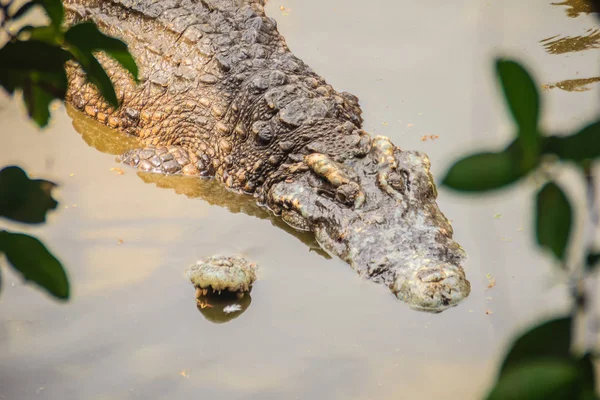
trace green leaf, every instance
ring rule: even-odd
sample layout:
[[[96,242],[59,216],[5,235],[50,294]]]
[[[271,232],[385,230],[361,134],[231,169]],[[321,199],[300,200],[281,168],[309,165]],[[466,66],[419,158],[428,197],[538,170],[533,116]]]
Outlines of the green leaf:
[[[88,80],[95,85],[106,101],[110,103],[113,107],[118,107],[118,101],[112,82],[101,65],[92,54],[74,53],[77,60],[80,64],[83,70],[86,72]]]
[[[506,356],[500,369],[500,375],[507,373],[507,371],[528,361],[544,359],[570,359],[571,333],[571,327],[572,321],[570,317],[566,317],[547,321],[534,327],[515,340]]]
[[[546,138],[544,145],[544,153],[549,153],[554,154],[563,160],[579,162],[594,159],[600,157],[600,120],[585,127],[574,135],[561,137],[555,136]]]
[[[530,171],[521,169],[519,165],[518,160],[510,150],[498,153],[481,153],[472,155],[458,161],[453,165],[450,168],[441,184],[456,190],[471,192],[481,192],[498,189],[516,182]]]
[[[12,266],[23,275],[24,279],[28,281],[32,281],[44,289],[53,296],[65,300],[69,298],[69,285],[66,273],[60,263],[46,248],[38,239],[24,234],[12,233],[5,231],[0,231],[0,252],[3,252]]]
[[[59,203],[51,196],[51,191],[56,185],[52,182],[39,179],[31,180],[21,168],[14,166],[4,168],[0,172],[0,216],[8,218],[15,221],[33,224],[36,224],[45,222],[47,212],[56,208]]]
[[[133,58],[129,52],[126,44],[120,40],[108,36],[99,31],[95,24],[88,22],[73,25],[65,34],[65,39],[69,45],[76,47],[78,51],[84,54],[89,54],[99,51],[103,51],[120,63],[129,72],[137,82],[138,77],[138,68]]]
[[[540,143],[541,135],[538,130],[538,123],[540,111],[540,102],[536,84],[525,68],[515,61],[507,60],[497,60],[496,65],[496,70],[501,83],[504,95],[514,120],[518,128],[518,137],[522,155],[521,161],[525,168],[532,168],[537,161],[540,149]]]
[[[525,68],[515,61],[509,60],[497,60],[496,65],[496,70],[501,82],[504,95],[512,115],[520,131],[525,134],[532,135],[537,134],[537,129],[539,117],[539,110],[540,106],[539,95],[535,83],[530,75]],[[532,137],[527,140],[537,141],[537,137]]]
[[[70,58],[70,54],[59,47],[42,41],[30,40],[11,42],[7,43],[0,51],[0,84],[11,94],[17,89],[22,89],[26,105],[30,116],[42,127],[47,124],[49,116],[48,104],[55,98],[63,100],[67,89],[67,78],[63,64]]]
[[[32,40],[24,41],[8,42],[0,50],[0,72],[26,70],[27,72],[32,71],[48,73],[55,73],[60,70],[64,70],[64,63],[71,58],[70,54],[59,46],[50,44],[44,41]]]
[[[542,247],[551,250],[558,260],[564,261],[567,246],[571,228],[572,216],[572,211],[571,206],[566,196],[560,188],[553,182],[549,182],[537,193],[536,206],[536,235],[538,244]]]
[[[577,361],[577,367],[579,371],[579,374],[583,388],[589,391],[594,392],[596,387],[596,375],[594,361],[591,354],[587,353]]]
[[[44,90],[41,86],[33,85],[28,85],[23,88],[23,96],[29,116],[41,127],[47,126],[50,118],[50,104],[54,99],[53,95]]]
[[[57,31],[51,26],[38,26],[34,27],[24,27],[19,31],[18,36],[23,32],[28,32],[29,34],[28,41],[34,40],[35,41],[39,41],[47,43],[53,46],[58,46],[62,40],[62,36],[61,32]]]
[[[61,0],[36,0],[45,10],[51,21],[52,25],[57,31],[60,30],[61,26],[64,16],[64,12],[63,5]]]
[[[529,360],[513,368],[501,377],[487,398],[489,400],[519,400],[523,399],[532,400],[552,400],[577,399],[579,394],[583,392],[580,382],[579,371],[573,362],[562,360]]]

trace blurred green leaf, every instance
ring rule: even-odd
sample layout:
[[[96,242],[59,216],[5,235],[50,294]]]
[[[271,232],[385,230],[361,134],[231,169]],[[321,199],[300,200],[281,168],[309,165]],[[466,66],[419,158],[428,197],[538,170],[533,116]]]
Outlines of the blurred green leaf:
[[[579,373],[578,374],[580,377],[583,388],[588,391],[594,393],[596,386],[596,375],[593,357],[590,353],[587,353],[576,362]]]
[[[530,360],[514,367],[501,377],[487,398],[489,400],[520,400],[524,399],[531,400],[552,400],[577,399],[583,391],[577,367],[571,362],[563,360],[549,360]]]
[[[41,127],[47,126],[50,118],[50,105],[54,98],[55,97],[46,91],[40,86],[35,85],[27,85],[23,87],[23,96],[29,116]]]
[[[538,244],[542,247],[551,250],[559,261],[564,261],[565,254],[571,229],[572,215],[572,211],[571,206],[566,196],[560,188],[553,182],[549,182],[537,193],[536,206],[536,235]]]
[[[530,75],[525,68],[515,61],[502,59],[496,61],[496,70],[502,86],[503,92],[512,115],[516,123],[521,130],[534,131],[537,129],[539,114],[539,95],[535,83]]]
[[[18,36],[23,32],[28,32],[29,36],[27,41],[39,41],[47,43],[53,46],[57,46],[62,40],[62,34],[51,26],[25,26],[19,31]]]
[[[573,135],[560,137],[554,136],[546,138],[544,145],[544,152],[557,155],[560,159],[578,162],[594,159],[600,156],[600,120],[585,127],[581,130]]]
[[[61,0],[36,0],[36,2],[42,5],[50,19],[52,25],[56,30],[60,30],[61,26],[64,16],[64,12],[63,5]]]
[[[106,101],[116,108],[118,106],[118,102],[114,88],[110,79],[101,65],[91,53],[83,53],[76,51],[74,54],[77,60],[87,75],[88,80],[95,85]]]
[[[566,317],[547,321],[534,327],[522,335],[514,342],[504,360],[500,370],[500,375],[507,373],[507,371],[523,363],[530,361],[544,359],[570,359],[571,333],[571,327],[572,321],[571,317]]]
[[[64,76],[64,63],[71,58],[70,54],[59,46],[36,40],[30,40],[26,41],[7,42],[4,47],[0,49],[0,72],[2,77],[10,72],[15,73],[25,73],[29,74],[33,71],[41,73],[57,73],[62,70],[61,76]]]
[[[68,81],[64,68],[64,64],[70,57],[69,53],[58,47],[42,41],[30,40],[11,42],[7,43],[0,51],[0,84],[11,94],[17,89],[22,89],[29,115],[42,127],[48,124],[49,114],[48,106],[52,99],[65,99]]]
[[[518,135],[526,167],[532,168],[534,161],[539,153],[540,134],[538,130],[538,123],[540,111],[540,105],[539,94],[535,83],[530,75],[525,68],[515,61],[509,60],[497,60],[496,65],[496,70],[501,82],[504,95],[512,115],[518,127]]]
[[[73,25],[65,34],[65,39],[69,45],[76,47],[82,53],[86,55],[90,55],[94,52],[103,51],[120,63],[134,78],[137,82],[138,76],[138,68],[133,58],[129,52],[126,44],[120,40],[108,36],[99,31],[95,24],[88,22]]]
[[[38,239],[24,234],[12,233],[5,231],[0,231],[0,252],[3,252],[12,266],[21,273],[26,281],[31,281],[37,284],[55,297],[65,300],[69,298],[69,285],[66,273],[60,263],[46,248]]]
[[[529,171],[521,169],[517,159],[512,152],[508,151],[497,153],[481,153],[472,155],[458,161],[453,165],[450,168],[441,184],[456,190],[471,192],[482,192],[501,188],[515,182],[528,173]]]
[[[51,191],[56,185],[52,182],[39,179],[31,180],[21,168],[14,166],[4,168],[0,172],[0,216],[8,218],[15,221],[33,224],[41,223],[45,222],[47,212],[56,208],[59,203],[51,196]]]

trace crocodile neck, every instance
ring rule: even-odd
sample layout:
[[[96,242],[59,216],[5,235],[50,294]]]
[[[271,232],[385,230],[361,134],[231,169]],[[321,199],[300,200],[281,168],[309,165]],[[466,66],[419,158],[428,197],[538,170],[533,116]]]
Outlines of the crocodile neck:
[[[363,136],[358,100],[352,95],[337,92],[289,50],[283,37],[277,32],[275,20],[265,16],[262,2],[244,0],[190,1],[68,0],[64,2],[70,24],[92,19],[106,34],[118,37],[126,42],[140,69],[140,83],[136,84],[111,58],[101,56],[101,61],[108,70],[122,105],[117,111],[109,107],[86,80],[82,71],[74,65],[68,67],[71,83],[67,100],[99,121],[119,130],[138,137],[147,145],[178,145],[195,154],[211,176],[221,180],[231,189],[250,193],[267,191],[265,185],[308,152],[307,146],[320,146],[331,156],[341,157],[352,152],[357,136]]]

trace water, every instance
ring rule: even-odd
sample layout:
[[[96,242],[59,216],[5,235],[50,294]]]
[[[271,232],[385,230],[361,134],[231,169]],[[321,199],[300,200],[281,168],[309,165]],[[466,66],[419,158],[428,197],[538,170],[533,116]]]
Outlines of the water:
[[[63,305],[22,283],[20,278],[4,267],[0,309],[0,399],[173,399],[199,397],[226,399],[364,399],[421,398],[474,399],[482,396],[494,379],[496,367],[511,337],[534,322],[568,309],[564,286],[547,258],[534,248],[530,213],[535,184],[532,180],[495,195],[465,197],[441,188],[439,206],[453,222],[456,238],[470,254],[465,268],[472,285],[472,295],[456,308],[437,315],[415,312],[393,298],[386,288],[360,280],[346,264],[323,256],[310,236],[293,234],[247,198],[232,195],[209,182],[138,175],[135,171],[115,162],[115,155],[132,144],[71,111],[72,119],[61,105],[53,114],[52,126],[41,134],[26,120],[21,104],[1,98],[0,164],[17,163],[36,176],[60,183],[56,196],[61,205],[44,227],[26,229],[41,238],[67,267],[72,287],[72,301]],[[584,51],[546,52],[544,39],[594,35],[595,19],[584,12],[572,18],[581,1],[571,0],[569,5],[551,5],[549,0],[492,2],[476,0],[424,2],[317,0],[272,0],[267,7],[293,51],[338,89],[356,94],[361,99],[367,132],[387,135],[402,148],[423,150],[430,156],[434,175],[439,178],[460,154],[502,146],[512,135],[512,126],[498,92],[492,68],[495,55],[512,55],[532,67],[539,82],[548,86],[567,80],[598,77],[598,54],[593,45]],[[183,269],[200,258],[215,254],[242,254],[260,266],[250,305],[241,316],[223,324],[210,323],[196,307],[193,288],[183,277]],[[586,91],[569,92],[557,86],[544,91],[544,127],[556,131],[571,129],[594,117],[600,86],[591,80]],[[580,186],[572,184],[569,192],[581,203]],[[495,278],[497,285],[489,290],[487,273]],[[438,135],[439,139],[422,141],[424,135]],[[110,168],[123,168],[123,176]]]

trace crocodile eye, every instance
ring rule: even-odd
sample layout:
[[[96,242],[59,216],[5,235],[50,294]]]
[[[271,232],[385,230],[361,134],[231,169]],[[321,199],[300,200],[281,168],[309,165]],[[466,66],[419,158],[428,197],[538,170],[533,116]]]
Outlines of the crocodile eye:
[[[412,186],[418,197],[425,199],[435,199],[437,196],[437,191],[432,175],[428,173],[426,174],[419,174],[417,178],[412,182]]]

